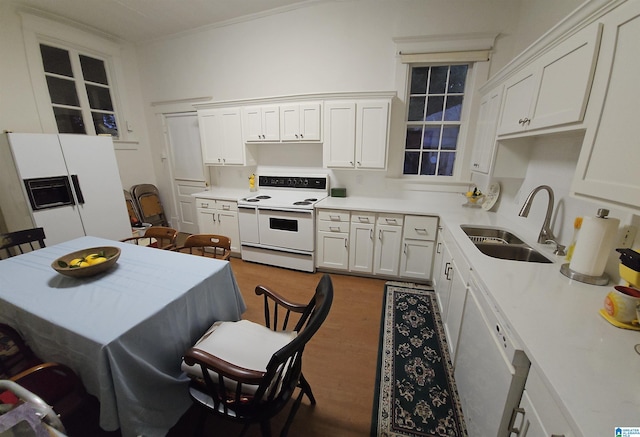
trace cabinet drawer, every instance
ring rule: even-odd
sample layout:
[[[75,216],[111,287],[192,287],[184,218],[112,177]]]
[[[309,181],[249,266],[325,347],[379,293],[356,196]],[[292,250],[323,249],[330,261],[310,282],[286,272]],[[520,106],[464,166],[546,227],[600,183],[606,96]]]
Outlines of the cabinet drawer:
[[[403,222],[403,214],[380,214],[377,219],[377,224],[379,225],[402,226]]]
[[[321,221],[347,222],[349,222],[350,216],[350,211],[334,210],[318,210],[318,219]]]
[[[437,228],[438,220],[436,217],[418,216],[405,216],[404,221],[404,239],[429,240],[435,240],[437,235]]]
[[[225,211],[237,211],[237,202],[232,201],[220,200],[216,200],[216,207],[218,210]]]
[[[355,211],[357,212],[352,212],[351,217],[351,221],[354,223],[367,223],[374,224],[375,222],[375,215],[374,213],[366,212],[361,212]]]
[[[350,228],[349,222],[335,222],[323,220],[318,222],[318,231],[329,232],[335,232],[348,233]]]
[[[214,199],[196,198],[196,206],[197,208],[208,209],[212,209],[212,210],[216,208],[216,200]]]

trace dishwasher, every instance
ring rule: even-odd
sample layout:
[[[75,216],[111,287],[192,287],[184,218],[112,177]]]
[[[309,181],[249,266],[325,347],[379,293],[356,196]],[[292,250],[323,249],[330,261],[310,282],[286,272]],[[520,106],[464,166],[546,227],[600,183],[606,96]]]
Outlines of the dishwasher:
[[[463,313],[461,330],[459,336],[454,375],[468,431],[470,437],[509,437],[509,424],[512,413],[518,406],[522,395],[530,364],[524,352],[510,335],[508,326],[501,318],[486,292],[480,287],[472,274],[470,278],[468,293]]]

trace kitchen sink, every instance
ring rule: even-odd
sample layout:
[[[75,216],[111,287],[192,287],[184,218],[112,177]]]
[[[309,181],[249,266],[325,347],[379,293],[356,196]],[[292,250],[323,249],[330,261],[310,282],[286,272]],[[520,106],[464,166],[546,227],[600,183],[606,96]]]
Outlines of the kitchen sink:
[[[511,244],[525,244],[520,238],[508,231],[495,228],[486,228],[461,225],[461,228],[474,243],[488,243]]]
[[[548,263],[552,262],[542,254],[525,243],[518,237],[512,233],[503,229],[478,227],[462,225],[461,228],[480,251],[484,254],[491,257],[502,259],[527,262]]]
[[[482,253],[491,257],[502,259],[527,262],[550,263],[552,262],[539,252],[525,244],[521,245],[487,243],[477,243],[476,246]]]

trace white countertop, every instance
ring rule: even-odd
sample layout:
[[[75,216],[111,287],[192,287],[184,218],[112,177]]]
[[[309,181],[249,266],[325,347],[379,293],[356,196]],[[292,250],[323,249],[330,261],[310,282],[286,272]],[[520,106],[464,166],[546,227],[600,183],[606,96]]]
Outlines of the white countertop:
[[[599,315],[605,296],[613,286],[594,286],[571,280],[560,273],[560,266],[567,261],[552,254],[552,248],[535,243],[535,239],[525,238],[532,233],[513,220],[480,209],[462,207],[463,199],[458,195],[435,193],[426,197],[429,201],[419,202],[399,199],[343,198],[328,198],[318,203],[317,208],[326,208],[438,215],[452,234],[461,251],[467,258],[475,275],[490,294],[532,363],[540,370],[551,392],[583,436],[599,437],[612,435],[616,426],[640,426],[640,356],[634,351],[634,345],[640,342],[640,332],[621,329],[612,326]],[[555,262],[550,264],[532,263],[495,259],[482,254],[460,229],[460,224],[470,224],[500,227],[511,231]]]
[[[489,293],[532,363],[538,369],[565,415],[584,437],[600,437],[612,435],[616,426],[640,426],[640,356],[634,351],[634,345],[640,343],[640,332],[621,329],[612,326],[599,315],[605,296],[613,286],[594,286],[571,280],[560,273],[560,266],[566,261],[552,254],[552,248],[535,243],[535,237],[529,238],[532,229],[522,227],[515,216],[513,220],[479,208],[466,208],[461,206],[464,200],[459,194],[433,193],[423,195],[421,201],[392,198],[349,197],[343,198],[329,197],[317,203],[316,208],[436,215],[450,231],[480,283]],[[509,230],[546,255],[553,263],[547,264],[502,260],[486,256],[479,251],[460,228],[460,224],[469,224],[500,227]],[[248,190],[214,188],[192,196],[228,200],[237,200],[250,194]]]

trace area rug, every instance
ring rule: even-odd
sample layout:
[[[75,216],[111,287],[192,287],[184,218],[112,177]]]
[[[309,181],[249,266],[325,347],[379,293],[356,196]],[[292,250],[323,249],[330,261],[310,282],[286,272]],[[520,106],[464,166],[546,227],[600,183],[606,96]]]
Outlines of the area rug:
[[[430,286],[399,282],[386,282],[382,315],[376,389],[372,421],[371,436],[387,437],[404,436],[437,437],[465,437],[467,433],[453,376],[453,370],[443,327],[437,304],[435,293]]]

